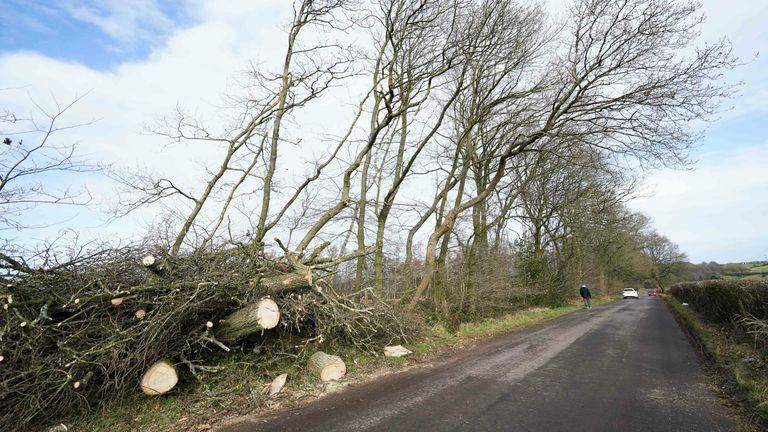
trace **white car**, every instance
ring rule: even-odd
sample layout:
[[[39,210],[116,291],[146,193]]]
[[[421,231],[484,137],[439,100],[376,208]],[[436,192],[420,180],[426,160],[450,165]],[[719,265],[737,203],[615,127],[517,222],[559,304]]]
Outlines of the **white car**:
[[[625,299],[630,298],[639,299],[639,296],[637,292],[634,288],[624,288],[623,291],[623,298]]]

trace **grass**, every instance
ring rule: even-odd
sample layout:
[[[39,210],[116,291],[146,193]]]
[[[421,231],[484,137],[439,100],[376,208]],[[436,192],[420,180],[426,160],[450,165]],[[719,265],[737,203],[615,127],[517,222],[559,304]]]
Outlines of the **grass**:
[[[686,325],[693,337],[698,342],[706,356],[710,360],[726,383],[730,391],[737,400],[743,401],[751,423],[763,425],[759,427],[768,429],[768,368],[766,362],[768,355],[753,344],[746,335],[728,326],[715,325],[706,321],[694,310],[689,307],[683,306],[675,298],[665,296],[665,300]],[[746,425],[741,424],[741,430],[755,430]],[[754,359],[750,362],[745,362],[744,359]]]
[[[544,322],[582,309],[582,303],[579,301],[565,306],[554,308],[548,308],[536,307],[522,310],[498,317],[461,324],[456,332],[449,332],[444,326],[438,324],[429,329],[414,345],[412,349],[416,354],[426,355],[433,354],[474,342],[494,337]],[[592,299],[593,306],[604,304],[614,301],[618,297],[603,297]]]
[[[69,429],[97,432],[126,432],[140,430],[150,432],[204,429],[206,425],[220,419],[299,405],[319,395],[349,383],[363,382],[384,374],[429,361],[442,354],[490,338],[538,324],[581,309],[581,303],[575,303],[556,308],[531,308],[494,318],[463,324],[453,333],[439,324],[426,329],[414,342],[405,345],[414,352],[413,356],[402,358],[392,358],[367,354],[347,346],[322,346],[323,350],[341,356],[347,364],[348,373],[342,383],[320,383],[299,365],[285,361],[268,364],[253,365],[245,354],[226,357],[218,366],[223,367],[221,372],[204,376],[200,382],[186,383],[186,390],[156,398],[137,396],[109,403],[91,417]],[[287,388],[276,397],[268,398],[262,393],[265,387],[278,373],[289,373]],[[593,305],[604,304],[616,298],[593,299]]]
[[[289,379],[292,386],[304,392],[315,385],[314,380],[298,366],[286,360],[269,364],[254,363],[247,353],[226,356],[217,365],[222,371],[201,375],[200,382],[191,377],[180,383],[178,392],[172,392],[161,397],[147,397],[140,394],[122,399],[108,402],[90,418],[86,419],[70,428],[72,430],[98,432],[121,432],[142,431],[151,432],[193,430],[197,429],[204,430],[205,425],[215,420],[228,416],[245,414],[280,404],[279,400],[269,400],[264,393],[265,388],[276,375],[284,372],[289,374]]]
[[[463,324],[459,327],[458,334],[461,339],[483,339],[499,335],[523,328],[573,312],[580,308],[573,305],[566,306],[552,309],[548,308],[536,308],[528,309],[500,317],[488,319],[480,322]]]

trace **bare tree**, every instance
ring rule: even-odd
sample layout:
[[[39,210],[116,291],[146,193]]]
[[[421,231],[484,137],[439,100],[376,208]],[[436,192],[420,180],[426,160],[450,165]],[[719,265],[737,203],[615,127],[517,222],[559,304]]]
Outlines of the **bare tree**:
[[[600,253],[583,253],[586,243],[602,250],[616,250],[621,232],[613,238],[581,235],[603,216],[607,225],[624,223],[622,204],[635,179],[621,174],[628,166],[682,166],[701,134],[689,124],[711,118],[733,87],[721,81],[721,72],[737,64],[724,40],[698,49],[693,44],[701,20],[694,3],[651,0],[578,0],[571,6],[572,19],[564,25],[549,22],[542,6],[514,0],[495,1],[379,0],[372,2],[296,0],[279,69],[274,75],[254,67],[246,96],[233,97],[231,124],[217,132],[180,111],[161,131],[174,141],[214,143],[222,147],[222,159],[214,168],[206,168],[205,183],[196,187],[151,175],[135,174],[122,180],[143,194],[125,208],[169,201],[168,210],[177,212],[179,230],[170,243],[171,255],[177,255],[185,244],[191,249],[211,247],[238,222],[252,227],[241,240],[260,252],[272,231],[288,237],[280,245],[292,265],[303,272],[350,260],[354,286],[361,287],[371,280],[379,293],[385,286],[385,262],[399,262],[404,249],[404,270],[397,280],[407,280],[415,267],[414,252],[425,253],[419,282],[405,295],[412,307],[429,292],[438,307],[447,313],[448,262],[461,262],[462,301],[473,307],[492,250],[505,260],[512,252],[512,236],[530,239],[533,256],[551,261],[559,276],[574,271],[573,259],[584,259],[599,264],[598,274],[609,268]],[[329,95],[329,90],[347,78],[358,90],[351,119],[327,144],[323,157],[304,163],[305,175],[282,175],[281,156],[289,153],[285,145],[301,146],[302,124],[293,121],[304,106]],[[366,30],[355,51],[331,37]],[[427,231],[425,250],[416,252],[414,245],[421,230]],[[509,226],[522,224],[522,233],[512,233]]]
[[[490,196],[505,175],[510,159],[534,148],[543,148],[548,141],[566,139],[648,164],[678,165],[685,162],[687,151],[701,135],[688,126],[692,121],[711,118],[722,99],[729,96],[732,87],[720,82],[722,70],[737,65],[725,41],[691,50],[701,19],[694,4],[686,2],[670,4],[653,0],[640,1],[618,0],[579,0],[572,9],[574,23],[567,28],[568,34],[555,38],[546,47],[549,51],[548,59],[541,67],[542,74],[522,81],[513,95],[525,94],[525,110],[515,107],[514,127],[509,128],[505,146],[497,155],[496,169],[487,186],[472,197],[454,205],[430,237],[426,258],[427,266],[410,308],[424,293],[434,272],[434,257],[438,240],[450,232],[460,214]]]
[[[202,122],[179,110],[173,118],[164,120],[155,131],[175,142],[194,142],[213,143],[223,147],[223,157],[215,170],[206,169],[207,180],[200,192],[189,191],[172,180],[145,173],[117,173],[116,178],[133,193],[119,205],[119,214],[125,214],[142,206],[174,199],[189,208],[188,213],[180,215],[181,225],[170,249],[172,255],[178,254],[192,229],[204,232],[194,247],[204,247],[211,242],[246,185],[260,188],[261,196],[251,242],[260,249],[269,230],[275,227],[297,199],[334,158],[346,139],[341,140],[327,160],[317,162],[313,173],[290,194],[283,205],[275,214],[272,210],[275,177],[280,146],[290,139],[282,133],[282,125],[286,116],[321,96],[335,82],[355,74],[351,67],[354,58],[350,49],[333,42],[303,44],[300,35],[307,30],[337,29],[344,24],[339,15],[344,13],[351,2],[346,0],[332,0],[322,1],[302,0],[294,3],[292,21],[289,28],[282,67],[279,73],[271,75],[255,67],[250,72],[249,94],[244,97],[232,97],[235,113],[230,124],[221,132],[214,132]],[[201,218],[205,209],[213,205],[213,218]]]
[[[682,262],[686,259],[686,255],[679,250],[679,246],[664,236],[654,232],[650,232],[643,238],[643,250],[651,264],[651,276],[656,283],[658,288],[663,291],[665,284],[665,279],[671,275],[676,265]]]
[[[76,144],[58,142],[62,132],[86,125],[86,123],[70,124],[62,123],[65,114],[84,96],[79,96],[63,106],[54,100],[53,109],[47,108],[30,99],[33,113],[29,118],[3,108],[0,118],[0,136],[2,140],[0,147],[0,232],[27,230],[46,227],[56,223],[53,217],[41,224],[30,221],[31,211],[52,212],[50,206],[85,206],[92,200],[86,189],[70,186],[69,175],[98,171],[100,167],[87,161],[78,155]],[[22,258],[14,258],[9,255],[11,244],[3,244],[0,256],[1,265],[16,271],[28,271],[29,267]],[[4,237],[3,242],[8,243],[8,239]]]

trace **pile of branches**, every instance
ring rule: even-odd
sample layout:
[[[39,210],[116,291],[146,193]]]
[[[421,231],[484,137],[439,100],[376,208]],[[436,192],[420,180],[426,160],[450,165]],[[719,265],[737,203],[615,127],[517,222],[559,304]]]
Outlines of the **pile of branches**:
[[[212,358],[233,350],[249,350],[258,344],[260,356],[273,356],[285,352],[281,337],[352,344],[363,350],[375,352],[393,341],[406,339],[408,331],[393,310],[369,295],[338,295],[320,278],[313,276],[311,264],[304,265],[293,259],[267,257],[250,248],[240,247],[174,258],[158,250],[148,257],[143,250],[128,248],[104,251],[64,266],[38,270],[19,265],[14,274],[6,277],[0,290],[0,410],[0,422],[6,430],[19,430],[64,420],[91,410],[103,401],[138,391],[140,378],[150,365],[163,359],[186,368],[193,374]],[[233,313],[261,300],[267,295],[280,306],[280,323],[270,336],[275,348],[271,350],[260,333],[252,331],[224,340],[217,339],[217,330]]]

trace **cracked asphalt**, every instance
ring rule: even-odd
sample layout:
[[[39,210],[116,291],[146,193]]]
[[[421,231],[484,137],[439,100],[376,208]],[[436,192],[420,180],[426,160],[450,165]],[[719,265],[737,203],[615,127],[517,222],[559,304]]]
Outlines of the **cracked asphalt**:
[[[736,426],[714,392],[689,341],[662,300],[650,297],[642,297],[638,300],[624,300],[571,314],[525,330],[502,336],[482,345],[465,351],[434,365],[387,376],[373,382],[334,393],[304,407],[277,413],[271,417],[248,420],[222,428],[220,432],[291,431],[420,431],[676,431],[734,431]]]

